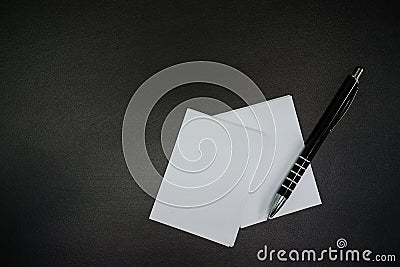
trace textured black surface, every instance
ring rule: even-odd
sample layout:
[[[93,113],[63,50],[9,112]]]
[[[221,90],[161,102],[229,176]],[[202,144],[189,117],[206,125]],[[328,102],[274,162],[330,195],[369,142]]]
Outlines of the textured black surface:
[[[400,22],[397,5],[379,1],[361,1],[350,4],[346,1],[280,1],[193,3],[185,2],[173,4],[144,1],[81,1],[74,3],[67,1],[31,1],[25,4],[18,1],[1,3],[0,74],[0,130],[1,220],[2,259],[9,258],[15,264],[37,265],[82,264],[90,265],[179,264],[257,265],[256,253],[265,244],[274,249],[332,248],[339,237],[346,238],[350,248],[370,249],[377,253],[394,253],[399,257],[399,210],[400,62]],[[249,75],[262,89],[267,99],[287,94],[293,95],[304,137],[308,135],[347,74],[357,65],[365,66],[358,96],[347,114],[328,138],[313,162],[313,166],[322,199],[323,205],[240,231],[234,248],[227,248],[147,219],[153,202],[133,181],[125,165],[121,145],[121,128],[125,109],[136,88],[152,74],[174,64],[192,60],[211,60],[231,65]],[[183,99],[198,95],[211,95],[239,108],[243,104],[235,97],[208,85],[196,84],[182,87],[180,93],[170,94],[156,109],[149,124],[149,147],[156,165],[163,170],[166,161],[159,155],[159,129],[165,112]]]

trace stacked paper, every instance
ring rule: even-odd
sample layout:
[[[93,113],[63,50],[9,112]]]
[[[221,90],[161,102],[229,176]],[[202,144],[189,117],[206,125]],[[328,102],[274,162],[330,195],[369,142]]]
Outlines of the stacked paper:
[[[304,145],[302,136],[291,96],[285,96],[276,99],[228,112],[212,116],[191,109],[187,110],[168,165],[150,216],[151,219],[228,246],[233,246],[239,229],[267,220],[269,209],[273,197]],[[321,204],[320,198],[311,165],[306,171],[293,193],[275,218],[307,208]],[[257,116],[257,114],[265,114],[266,108],[273,116]]]

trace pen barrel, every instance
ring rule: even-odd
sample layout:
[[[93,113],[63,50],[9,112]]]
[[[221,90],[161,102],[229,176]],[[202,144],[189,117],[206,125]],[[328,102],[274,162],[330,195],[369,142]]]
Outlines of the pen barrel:
[[[304,148],[289,172],[277,193],[286,198],[290,198],[289,197],[297,185],[321,145],[329,133],[340,119],[349,106],[357,91],[358,80],[349,75],[345,80],[319,121],[307,140]]]
[[[300,155],[311,161],[319,148],[329,133],[340,119],[342,115],[341,111],[346,105],[346,101],[353,93],[358,87],[358,80],[353,77],[354,76],[348,75],[345,80],[334,97],[321,117],[318,122],[314,129],[305,143],[305,147]]]
[[[290,198],[289,197],[297,185],[307,168],[310,164],[310,161],[302,156],[299,156],[296,161],[293,165],[291,169],[288,173],[285,179],[277,193],[286,198]]]
[[[303,175],[310,164],[311,161],[327,136],[343,116],[353,101],[358,90],[358,81],[363,71],[363,67],[357,67],[353,75],[348,75],[342,84],[327,108],[319,120],[316,126],[307,140],[304,148],[289,172],[277,193],[287,199],[294,190]]]

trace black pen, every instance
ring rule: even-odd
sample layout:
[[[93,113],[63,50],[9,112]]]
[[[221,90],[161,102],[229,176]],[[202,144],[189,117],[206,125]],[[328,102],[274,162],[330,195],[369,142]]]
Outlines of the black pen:
[[[288,173],[284,181],[274,197],[272,203],[269,215],[270,219],[279,211],[291,194],[320,147],[327,136],[342,117],[348,109],[355,97],[358,90],[359,79],[363,71],[363,67],[357,67],[352,75],[348,75],[331,102],[325,111],[307,140],[304,148],[291,169]]]

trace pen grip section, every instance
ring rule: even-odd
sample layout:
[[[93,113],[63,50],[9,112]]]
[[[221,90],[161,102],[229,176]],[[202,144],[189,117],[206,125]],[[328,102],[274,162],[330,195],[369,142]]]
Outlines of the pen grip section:
[[[285,197],[286,198],[288,198],[291,194],[300,180],[305,171],[310,164],[310,160],[309,162],[305,157],[300,156],[299,157],[296,161],[292,167],[292,168],[288,173],[285,180],[284,181],[277,193]]]

